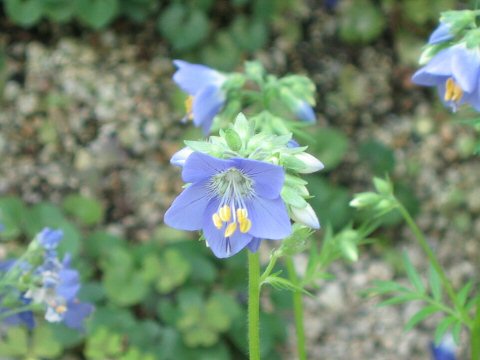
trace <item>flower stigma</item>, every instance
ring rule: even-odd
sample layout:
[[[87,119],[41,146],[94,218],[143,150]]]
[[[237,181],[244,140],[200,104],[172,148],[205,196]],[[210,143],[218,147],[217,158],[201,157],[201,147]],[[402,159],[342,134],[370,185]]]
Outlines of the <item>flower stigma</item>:
[[[235,233],[237,229],[242,233],[247,233],[250,229],[252,225],[251,221],[248,216],[248,211],[245,204],[245,200],[254,197],[253,181],[240,170],[236,168],[230,168],[212,177],[210,185],[211,190],[221,199],[217,212],[213,214],[212,221],[216,228],[220,230],[224,228],[224,237],[230,237]]]

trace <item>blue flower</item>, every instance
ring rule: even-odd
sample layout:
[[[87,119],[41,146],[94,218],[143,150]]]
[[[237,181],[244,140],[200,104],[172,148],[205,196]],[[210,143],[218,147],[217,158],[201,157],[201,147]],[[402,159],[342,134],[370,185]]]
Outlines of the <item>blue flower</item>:
[[[58,229],[58,230],[51,229],[47,227],[46,226],[37,236],[37,238],[39,242],[45,249],[49,250],[56,249],[56,248],[62,239],[63,237],[63,231]]]
[[[196,127],[201,127],[204,133],[208,134],[212,125],[213,119],[222,108],[226,99],[226,95],[222,87],[227,77],[219,72],[203,65],[197,64],[193,64],[180,60],[175,60],[173,63],[178,69],[173,76],[173,79],[180,88],[185,92],[189,94],[186,104],[187,112],[187,118],[192,119]]]
[[[439,26],[433,31],[429,38],[428,43],[429,45],[433,45],[438,44],[442,42],[448,41],[454,38],[453,34],[451,32],[450,25],[446,23],[440,22]]]
[[[247,246],[255,251],[258,247],[258,239],[267,239],[278,240],[287,237],[292,232],[290,221],[286,207],[280,195],[284,183],[285,175],[282,167],[260,161],[242,158],[220,159],[198,152],[194,152],[186,159],[182,172],[182,177],[184,181],[190,184],[176,199],[166,213],[164,220],[166,224],[175,228],[188,231],[203,230],[207,244],[218,258],[223,258],[232,256]]]
[[[295,103],[294,112],[297,118],[301,120],[309,123],[313,123],[315,122],[316,118],[314,111],[312,107],[309,103],[303,100],[300,100]]]
[[[427,86],[436,86],[440,97],[444,103],[455,111],[460,105],[468,103],[480,112],[479,80],[480,70],[480,52],[478,48],[470,49],[463,44],[459,44],[440,51],[423,67],[418,70],[412,77],[412,81],[417,84]]]
[[[456,360],[455,351],[456,351],[456,347],[455,343],[451,334],[449,334],[443,338],[440,344],[436,347],[432,342],[431,346],[432,360]]]

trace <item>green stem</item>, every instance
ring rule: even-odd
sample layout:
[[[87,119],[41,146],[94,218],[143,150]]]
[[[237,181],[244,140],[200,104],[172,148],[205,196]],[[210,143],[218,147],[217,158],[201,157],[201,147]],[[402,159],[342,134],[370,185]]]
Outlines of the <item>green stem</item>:
[[[474,359],[480,359],[480,299],[478,300],[477,300],[475,317],[471,331],[470,339],[471,353],[471,358]]]
[[[273,255],[272,255],[270,259],[270,261],[267,267],[263,273],[260,278],[260,287],[263,283],[271,273],[275,265],[278,258],[277,256]]]
[[[296,290],[292,291],[293,295],[293,300],[295,323],[297,339],[297,344],[298,360],[307,360],[305,340],[304,321],[303,305],[302,296],[302,291]],[[294,264],[292,258],[290,256],[285,259],[290,281],[295,285],[300,286],[300,282],[296,273]]]
[[[442,283],[451,301],[455,308],[462,316],[463,321],[467,327],[472,327],[472,322],[468,315],[464,310],[463,307],[459,307],[457,304],[457,299],[456,294],[451,283],[445,273],[443,269],[429,245],[423,233],[417,225],[407,210],[397,201],[398,205],[398,209],[407,223],[410,229],[413,233],[417,241],[424,252],[427,256],[429,261],[433,267],[440,277]]]
[[[249,351],[249,360],[260,360],[260,345],[259,322],[260,298],[260,267],[259,254],[248,252],[248,273],[249,281],[248,285],[249,289],[248,302],[248,329]]]

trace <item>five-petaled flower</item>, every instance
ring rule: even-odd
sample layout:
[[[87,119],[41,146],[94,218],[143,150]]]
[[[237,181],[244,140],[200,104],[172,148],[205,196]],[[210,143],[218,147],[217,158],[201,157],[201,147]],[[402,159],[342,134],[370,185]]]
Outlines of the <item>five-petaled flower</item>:
[[[166,224],[178,229],[191,231],[202,230],[208,245],[217,257],[223,258],[232,256],[247,246],[252,251],[256,251],[261,239],[281,240],[288,236],[292,231],[290,221],[286,207],[280,195],[285,179],[285,173],[283,167],[251,159],[239,158],[221,159],[199,152],[194,152],[186,159],[182,171],[182,177],[184,181],[190,184],[176,199],[166,213],[164,219]]]
[[[226,95],[222,87],[227,78],[225,75],[215,70],[203,65],[197,64],[193,64],[180,60],[175,60],[174,65],[178,68],[172,78],[180,88],[185,92],[189,94],[185,104],[187,113],[186,118],[191,119],[196,127],[201,127],[204,133],[208,134],[212,125],[214,118],[222,108],[226,99]]]
[[[417,84],[427,86],[436,86],[443,102],[454,110],[455,112],[459,105],[467,103],[474,107],[478,111],[480,111],[480,94],[479,90],[480,62],[480,52],[479,48],[469,48],[464,44],[459,44],[442,50],[438,53],[423,67],[418,70],[412,77],[412,81]]]

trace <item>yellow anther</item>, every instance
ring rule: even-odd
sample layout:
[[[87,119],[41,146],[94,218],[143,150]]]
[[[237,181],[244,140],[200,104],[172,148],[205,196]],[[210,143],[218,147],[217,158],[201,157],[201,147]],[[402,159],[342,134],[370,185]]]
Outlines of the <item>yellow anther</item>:
[[[225,231],[224,235],[225,237],[229,237],[233,235],[233,234],[236,230],[237,226],[237,223],[235,222],[229,223]]]
[[[252,224],[250,220],[247,218],[242,218],[244,219],[239,219],[240,230],[243,234],[244,233],[248,232],[251,228]]]
[[[451,77],[447,79],[446,84],[446,88],[444,96],[444,100],[447,101],[451,101],[456,102],[460,101],[463,96],[463,91],[459,85],[458,85]]]
[[[248,215],[247,210],[243,208],[238,208],[236,212],[239,223],[242,219],[246,219]]]
[[[67,307],[63,305],[60,305],[56,307],[55,310],[57,313],[62,314],[66,312],[67,311]]]
[[[231,217],[231,209],[229,206],[225,205],[221,207],[218,212],[219,216],[222,221],[226,222],[230,221]]]
[[[221,229],[223,225],[223,223],[218,214],[219,213],[214,213],[212,217],[212,220],[214,224],[217,229]]]
[[[192,95],[188,96],[184,103],[187,115],[187,118],[191,120],[193,119],[193,103],[194,99]]]

